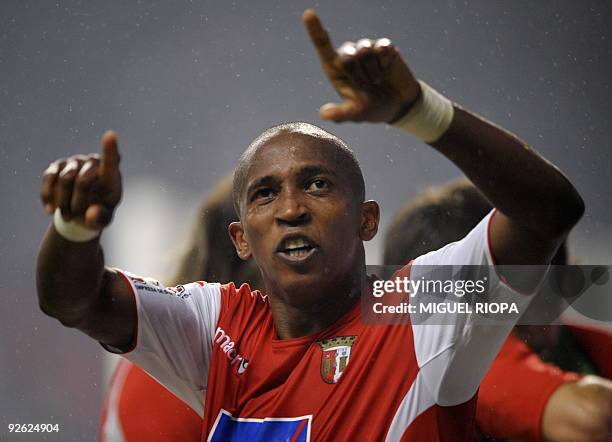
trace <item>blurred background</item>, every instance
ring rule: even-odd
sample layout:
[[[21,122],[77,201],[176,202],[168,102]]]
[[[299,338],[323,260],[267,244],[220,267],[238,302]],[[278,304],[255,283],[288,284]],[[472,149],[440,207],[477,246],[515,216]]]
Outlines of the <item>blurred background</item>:
[[[38,200],[40,174],[52,160],[73,154],[100,151],[99,137],[108,127],[118,131],[125,184],[124,200],[104,238],[108,264],[165,279],[195,214],[195,203],[222,177],[231,171],[244,147],[264,129],[282,121],[299,120],[313,121],[343,137],[356,152],[365,173],[368,197],[381,202],[384,228],[391,215],[406,201],[428,186],[457,177],[460,171],[433,150],[412,137],[385,126],[325,123],[318,120],[317,107],[337,98],[325,79],[299,18],[306,7],[316,8],[336,44],[362,37],[390,37],[399,47],[417,75],[456,101],[515,132],[565,171],[585,198],[588,212],[571,237],[571,248],[584,264],[612,264],[612,149],[610,145],[612,3],[605,1],[416,1],[248,2],[179,1],[63,1],[3,0],[0,4],[0,181],[2,203],[0,235],[0,440],[47,440],[82,441],[95,439],[109,364],[99,344],[43,315],[37,308],[34,273],[36,250],[49,221]],[[17,435],[6,432],[8,423],[59,423],[61,433]],[[380,263],[379,242],[368,244],[369,263]]]

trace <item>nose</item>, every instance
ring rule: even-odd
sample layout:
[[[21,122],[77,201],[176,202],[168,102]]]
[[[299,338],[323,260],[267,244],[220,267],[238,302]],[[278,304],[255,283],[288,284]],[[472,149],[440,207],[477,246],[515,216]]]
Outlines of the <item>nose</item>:
[[[294,226],[301,225],[308,222],[310,219],[310,213],[308,208],[304,203],[298,192],[293,192],[287,191],[280,195],[277,203],[276,220],[278,224],[290,226]]]

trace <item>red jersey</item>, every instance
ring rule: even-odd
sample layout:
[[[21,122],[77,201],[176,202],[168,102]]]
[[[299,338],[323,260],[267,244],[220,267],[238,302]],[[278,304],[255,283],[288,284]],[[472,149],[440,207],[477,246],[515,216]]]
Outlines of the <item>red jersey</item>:
[[[482,383],[480,388],[477,409],[477,426],[485,436],[503,439],[515,439],[539,441],[543,440],[542,431],[542,420],[547,403],[554,392],[564,383],[579,380],[580,374],[561,370],[554,364],[546,363],[516,336],[510,336],[502,348]],[[612,336],[608,332],[588,327],[571,325],[567,327],[574,338],[580,343],[581,347],[602,377],[612,379],[612,361],[609,357],[609,350],[612,346]]]
[[[480,431],[487,436],[501,439],[542,440],[542,420],[545,408],[550,397],[559,386],[566,382],[575,381],[581,377],[575,373],[562,371],[556,366],[545,362],[516,336],[510,336],[483,381],[480,388],[477,411],[477,424]]]
[[[118,364],[111,381],[110,388],[105,401],[99,437],[101,442],[145,441],[150,442],[196,442],[201,440],[202,418],[185,403],[174,395],[141,369],[127,360],[123,358]]]
[[[458,315],[455,324],[437,325],[374,326],[362,323],[360,302],[334,324],[314,335],[282,340],[278,339],[267,298],[245,285],[239,288],[230,283],[224,285],[198,282],[167,289],[155,280],[124,274],[135,295],[138,312],[138,332],[135,349],[125,355],[146,370],[203,418],[202,440],[218,441],[245,440],[335,441],[340,440],[470,440],[473,426],[478,385],[514,324],[509,323],[487,326],[474,324],[472,315]],[[489,215],[462,240],[418,258],[413,262],[413,278],[425,277],[414,272],[436,265],[494,265],[488,243]],[[493,275],[488,294],[490,300],[511,298],[524,307],[529,298],[517,293]],[[405,276],[411,269],[406,267],[398,273]]]
[[[612,379],[612,358],[609,357],[609,353],[612,346],[612,334],[608,331],[602,330],[592,327],[584,325],[569,325],[570,332],[579,344],[586,355],[595,367],[599,375],[608,379]]]

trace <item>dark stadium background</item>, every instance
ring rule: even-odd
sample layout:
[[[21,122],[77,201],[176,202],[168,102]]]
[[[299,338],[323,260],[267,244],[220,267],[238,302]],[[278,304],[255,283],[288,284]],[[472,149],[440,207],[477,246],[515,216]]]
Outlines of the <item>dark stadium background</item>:
[[[48,221],[38,202],[39,176],[49,162],[60,156],[99,150],[99,136],[109,127],[119,132],[126,189],[114,226],[106,235],[109,262],[141,272],[159,268],[162,273],[193,214],[192,203],[231,168],[248,142],[266,127],[288,119],[314,121],[342,136],[356,151],[366,175],[368,197],[380,200],[386,220],[402,203],[427,186],[458,176],[458,170],[434,151],[413,138],[382,126],[320,123],[317,117],[317,106],[336,98],[322,72],[299,19],[304,8],[316,7],[336,43],[365,36],[388,36],[399,46],[417,75],[450,97],[515,132],[568,173],[585,198],[588,212],[572,236],[571,247],[584,263],[612,264],[612,149],[610,145],[612,3],[564,1],[349,1],[319,2],[106,1],[102,2],[6,0],[0,2],[0,187],[2,191],[0,233],[0,440],[93,440],[97,429],[104,381],[103,352],[96,343],[44,316],[37,308],[34,278],[35,253]],[[8,435],[8,423],[60,423],[61,433],[50,435]],[[371,264],[379,260],[376,242],[368,250]],[[170,250],[158,259],[150,250]]]

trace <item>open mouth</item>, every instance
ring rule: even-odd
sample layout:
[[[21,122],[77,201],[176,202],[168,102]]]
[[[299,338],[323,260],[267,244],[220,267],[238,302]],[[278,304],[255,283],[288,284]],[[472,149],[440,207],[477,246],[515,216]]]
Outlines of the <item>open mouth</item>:
[[[317,247],[315,243],[303,236],[297,236],[284,239],[277,250],[279,254],[283,256],[283,257],[292,261],[301,261],[311,256],[316,251]]]

